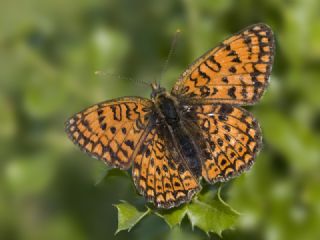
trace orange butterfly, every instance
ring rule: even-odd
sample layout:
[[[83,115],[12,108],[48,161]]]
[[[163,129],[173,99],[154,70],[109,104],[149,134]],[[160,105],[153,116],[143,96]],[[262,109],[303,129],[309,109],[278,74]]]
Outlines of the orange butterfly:
[[[172,208],[189,201],[201,188],[199,181],[202,177],[209,183],[226,181],[249,169],[261,147],[262,139],[260,127],[255,118],[247,111],[239,106],[254,104],[259,100],[266,89],[273,62],[274,52],[274,37],[271,29],[266,24],[255,24],[245,29],[225,40],[217,47],[210,50],[193,63],[189,67],[180,77],[170,93],[155,83],[151,84],[152,88],[151,100],[139,97],[124,97],[103,102],[92,106],[76,114],[67,121],[65,129],[71,140],[90,155],[102,160],[110,166],[126,170],[132,166],[132,176],[137,190],[159,208]]]

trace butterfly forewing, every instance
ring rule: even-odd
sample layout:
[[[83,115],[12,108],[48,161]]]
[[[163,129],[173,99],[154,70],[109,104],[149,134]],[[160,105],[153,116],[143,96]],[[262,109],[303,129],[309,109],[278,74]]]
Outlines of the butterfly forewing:
[[[261,24],[257,24],[249,27],[222,42],[219,46],[207,52],[193,63],[182,75],[172,90],[172,94],[186,101],[200,101],[208,103],[212,103],[217,102],[233,104],[252,104],[259,100],[263,93],[267,85],[273,61],[274,47],[274,40],[272,31],[267,25]]]
[[[130,167],[132,160],[135,158],[136,150],[144,140],[150,120],[150,114],[152,103],[150,100],[136,97],[124,97],[94,105],[75,115],[66,122],[65,128],[68,135],[73,142],[90,155],[102,160],[112,167],[118,167],[122,169],[126,169]]]

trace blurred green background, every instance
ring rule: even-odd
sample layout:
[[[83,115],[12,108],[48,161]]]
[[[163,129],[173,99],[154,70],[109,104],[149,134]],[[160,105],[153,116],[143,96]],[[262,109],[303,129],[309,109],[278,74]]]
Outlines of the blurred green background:
[[[251,171],[230,183],[223,191],[225,200],[242,214],[236,227],[223,233],[224,239],[261,239],[272,240],[295,239],[320,239],[320,4],[319,0],[258,1],[254,0],[199,0],[163,1],[121,0],[107,1],[95,0],[63,1],[59,0],[2,0],[0,4],[0,233],[0,239],[78,239],[179,239],[177,232],[172,232],[162,220],[150,215],[129,233],[123,232],[114,237],[117,223],[117,211],[112,205],[122,199],[133,202],[140,198],[135,192],[130,178],[126,175],[111,176],[96,185],[94,184],[105,169],[104,163],[91,159],[76,148],[67,138],[64,132],[64,121],[74,113],[94,103],[119,96],[132,95],[149,96],[151,90],[118,75],[151,82],[158,78],[170,47],[175,30],[180,27],[182,33],[176,51],[162,80],[163,85],[170,89],[179,75],[193,60],[228,36],[253,23],[264,22],[273,28],[276,39],[276,57],[269,88],[261,102],[250,109],[260,121],[264,135],[264,147]],[[188,232],[182,239],[208,239],[201,231],[191,232],[186,222],[182,230]],[[96,70],[116,75],[101,74],[95,75]],[[211,235],[211,239],[218,239],[217,235]]]

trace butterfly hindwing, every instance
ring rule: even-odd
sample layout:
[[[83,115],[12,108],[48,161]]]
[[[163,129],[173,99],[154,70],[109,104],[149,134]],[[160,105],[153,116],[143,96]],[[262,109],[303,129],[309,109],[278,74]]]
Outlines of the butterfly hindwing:
[[[274,48],[274,39],[272,31],[266,24],[255,24],[245,29],[222,42],[219,46],[207,52],[193,63],[190,66],[182,75],[172,90],[172,94],[186,101],[200,101],[208,103],[216,102],[234,104],[252,104],[258,101],[262,95],[267,85],[273,62]]]
[[[243,108],[226,104],[218,104],[214,105],[204,105],[194,106],[193,110],[195,114],[195,120],[200,129],[203,139],[206,144],[206,157],[202,162],[202,175],[208,182],[213,183],[219,181],[225,181],[238,175],[245,170],[249,169],[261,147],[262,141],[261,131],[258,123],[252,115]]]
[[[76,114],[67,121],[65,125],[65,129],[70,139],[83,150],[90,155],[102,160],[112,167],[118,167],[122,169],[127,169],[130,167],[132,160],[135,156],[135,149],[143,142],[147,128],[148,128],[150,107],[152,103],[150,100],[136,97],[125,97],[100,103],[92,106]]]
[[[163,208],[170,208],[175,207],[183,203],[191,200],[194,194],[198,192],[201,188],[196,177],[195,178],[183,160],[178,155],[169,139],[162,136],[163,131],[159,131],[159,129],[152,129],[146,138],[143,145],[141,145],[133,165],[132,173],[135,185],[139,192],[146,197],[147,200],[154,203],[156,207]]]

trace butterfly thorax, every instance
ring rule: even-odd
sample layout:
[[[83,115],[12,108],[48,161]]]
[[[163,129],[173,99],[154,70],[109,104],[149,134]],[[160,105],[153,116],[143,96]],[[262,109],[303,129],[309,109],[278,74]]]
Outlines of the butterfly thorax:
[[[173,96],[157,83],[152,83],[151,85],[152,89],[151,98],[154,104],[155,109],[154,109],[157,114],[158,120],[166,121],[165,122],[170,125],[173,125],[179,122],[180,118],[178,109],[179,105],[177,98]]]
[[[165,121],[166,123],[170,125],[174,125],[178,123],[180,119],[178,109],[178,103],[176,98],[172,96],[167,92],[163,92],[157,95],[156,96],[154,102],[156,110],[158,117]]]

